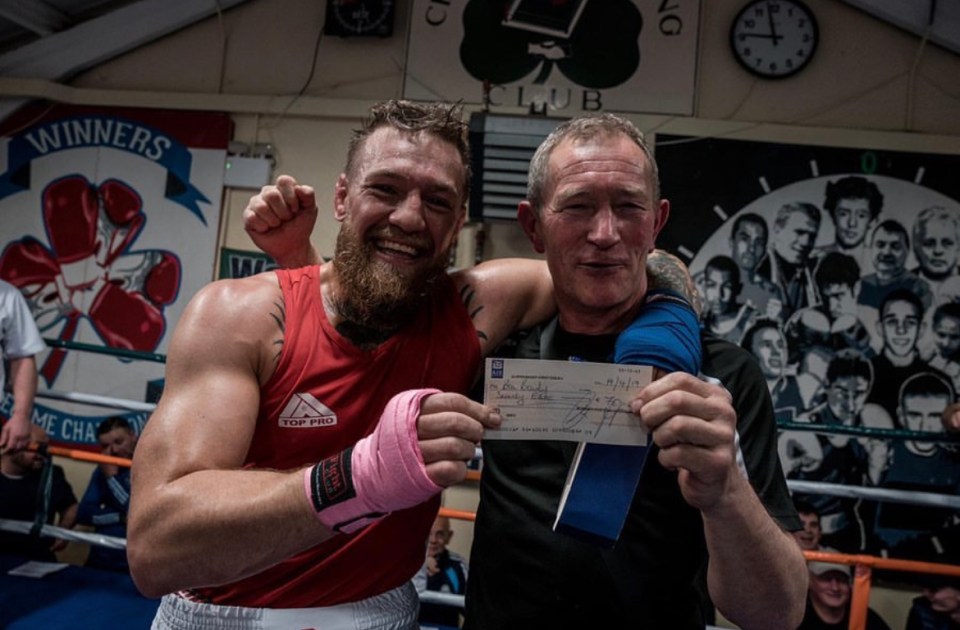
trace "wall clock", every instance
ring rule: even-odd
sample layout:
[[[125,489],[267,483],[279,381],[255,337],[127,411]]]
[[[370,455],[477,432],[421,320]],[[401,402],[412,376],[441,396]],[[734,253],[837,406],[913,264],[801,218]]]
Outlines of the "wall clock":
[[[752,73],[763,78],[784,78],[794,75],[808,65],[817,49],[819,34],[816,18],[810,9],[799,0],[750,0],[736,16],[730,29],[730,41],[734,56],[743,67]]]
[[[327,0],[326,19],[323,32],[328,35],[349,36],[375,36],[386,37],[392,35],[395,9],[395,0]]]

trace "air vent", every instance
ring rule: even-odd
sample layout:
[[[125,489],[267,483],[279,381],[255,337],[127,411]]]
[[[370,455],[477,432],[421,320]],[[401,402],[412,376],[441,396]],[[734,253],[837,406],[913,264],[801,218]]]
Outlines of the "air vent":
[[[473,157],[472,161],[473,177],[471,185],[470,214],[472,220],[506,219],[515,220],[518,203],[526,198],[526,191],[529,163],[537,147],[563,119],[555,118],[493,115],[484,113],[474,113],[470,119],[470,141]]]

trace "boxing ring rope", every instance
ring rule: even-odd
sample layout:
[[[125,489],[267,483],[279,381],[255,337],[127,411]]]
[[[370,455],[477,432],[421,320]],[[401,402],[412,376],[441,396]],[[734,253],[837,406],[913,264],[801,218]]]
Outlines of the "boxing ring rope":
[[[136,411],[153,412],[156,408],[156,404],[118,398],[73,392],[63,392],[55,390],[38,390],[35,395],[38,398],[62,400],[104,407]]]
[[[801,431],[826,434],[848,435],[858,437],[909,440],[919,442],[932,442],[960,444],[960,433],[932,432],[920,432],[901,429],[810,423],[783,421],[777,421],[778,430]]]
[[[109,346],[104,346],[64,340],[53,338],[44,338],[45,343],[52,348],[58,348],[68,350],[76,350],[98,354],[102,354],[130,359],[141,360],[163,363],[167,362],[164,354],[131,350]]]
[[[112,549],[125,550],[127,545],[126,539],[93,533],[82,532],[46,524],[39,529],[39,535],[77,542],[100,545]],[[0,519],[0,530],[16,533],[30,535],[35,523],[5,519]]]

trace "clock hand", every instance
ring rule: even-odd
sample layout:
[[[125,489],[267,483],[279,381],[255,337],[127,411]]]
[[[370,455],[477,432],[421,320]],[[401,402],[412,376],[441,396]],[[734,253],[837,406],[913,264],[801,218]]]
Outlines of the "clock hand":
[[[768,19],[770,30],[770,39],[772,39],[773,45],[777,46],[779,39],[782,39],[782,36],[778,36],[776,32],[775,23],[773,16],[770,3],[768,1],[767,6],[767,11]]]

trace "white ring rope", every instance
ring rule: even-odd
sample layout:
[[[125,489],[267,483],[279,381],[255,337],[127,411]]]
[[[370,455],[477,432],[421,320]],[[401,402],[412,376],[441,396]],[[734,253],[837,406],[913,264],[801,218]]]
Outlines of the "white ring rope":
[[[421,602],[463,608],[465,605],[465,596],[436,591],[431,591],[427,590],[418,592]]]
[[[88,543],[113,549],[126,549],[126,539],[122,538],[72,530],[50,525],[43,525],[40,531],[41,535],[65,540]],[[18,521],[7,519],[0,519],[0,530],[24,534],[30,534],[34,524],[26,521]]]
[[[803,493],[828,495],[849,498],[862,498],[873,499],[886,502],[930,506],[960,510],[960,497],[933,493],[869,487],[849,486],[827,483],[788,479],[787,483],[789,490]]]
[[[43,391],[37,391],[36,398],[48,398],[88,404],[105,407],[123,409],[135,411],[153,412],[156,408],[156,404],[124,399],[74,392],[65,392],[53,390],[47,390]]]

